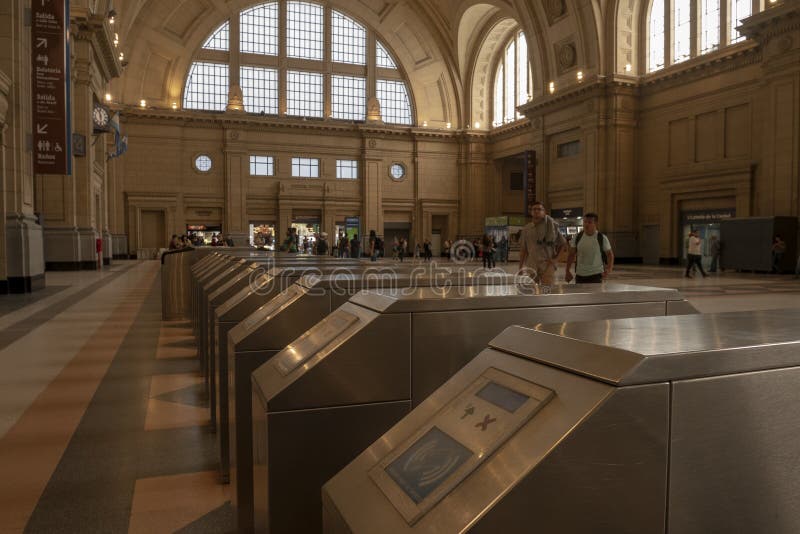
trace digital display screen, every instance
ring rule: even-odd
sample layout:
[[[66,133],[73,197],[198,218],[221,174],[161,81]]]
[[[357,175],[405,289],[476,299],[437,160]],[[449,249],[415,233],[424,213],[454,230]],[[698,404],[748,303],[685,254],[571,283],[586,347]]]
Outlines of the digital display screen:
[[[512,414],[523,405],[530,397],[510,389],[495,382],[489,382],[475,394],[476,396]]]
[[[386,472],[414,503],[418,504],[434,491],[474,454],[470,450],[435,426],[433,426],[429,431],[386,467]]]

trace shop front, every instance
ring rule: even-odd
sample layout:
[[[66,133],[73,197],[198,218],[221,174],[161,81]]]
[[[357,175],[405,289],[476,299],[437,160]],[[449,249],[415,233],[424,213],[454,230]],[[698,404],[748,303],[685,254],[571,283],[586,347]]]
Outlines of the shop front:
[[[300,216],[295,215],[292,220],[291,227],[296,234],[298,241],[298,252],[309,254],[313,253],[316,240],[321,230],[321,220],[319,216],[306,215]]]
[[[275,223],[259,222],[251,222],[249,225],[249,245],[257,248],[271,251],[276,249],[275,245],[276,227]]]
[[[559,224],[559,228],[562,234],[570,241],[583,230],[583,221],[584,211],[582,207],[576,207],[572,208],[560,208],[551,210],[551,216]]]
[[[338,247],[341,236],[345,236],[348,243],[354,239],[361,237],[360,224],[360,217],[355,216],[353,217],[346,217],[342,220],[335,221],[334,231],[335,233],[332,240],[332,244],[334,247]]]
[[[690,231],[696,231],[702,243],[702,260],[703,266],[706,270],[711,264],[710,243],[713,235],[716,239],[720,239],[720,221],[727,219],[733,218],[737,215],[735,208],[725,208],[723,209],[695,210],[691,211],[681,211],[681,234],[682,238],[681,257],[683,263],[685,264],[687,257],[688,240]]]
[[[194,246],[204,246],[211,245],[214,237],[221,238],[222,236],[222,224],[186,224],[186,234]]]

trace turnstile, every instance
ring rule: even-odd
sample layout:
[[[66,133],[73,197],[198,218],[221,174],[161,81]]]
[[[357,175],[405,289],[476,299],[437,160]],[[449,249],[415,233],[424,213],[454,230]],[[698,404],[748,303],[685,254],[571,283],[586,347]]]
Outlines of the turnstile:
[[[266,305],[277,295],[291,287],[301,277],[310,273],[317,275],[324,275],[343,271],[356,272],[371,268],[364,264],[352,265],[345,261],[342,265],[332,261],[325,264],[287,264],[260,272],[245,286],[224,302],[215,306],[209,328],[214,331],[211,358],[209,402],[213,426],[217,431],[218,448],[220,452],[220,479],[226,484],[229,480],[230,472],[228,436],[227,427],[219,429],[219,420],[227,420],[227,363],[228,331],[261,307]],[[381,267],[379,272],[394,272],[391,267]]]
[[[385,532],[451,532],[666,533],[675,534],[744,533],[792,534],[800,531],[800,477],[796,474],[800,461],[800,309],[554,324],[536,328],[510,327],[490,343],[489,347],[327,483],[323,489],[325,533],[374,533],[376,524]]]
[[[253,473],[254,521],[257,532],[317,531],[321,528],[320,489],[323,483],[472,359],[494,337],[510,324],[603,318],[666,315],[674,306],[684,311],[685,299],[675,290],[617,284],[561,285],[541,294],[538,287],[513,286],[452,287],[447,290],[420,288],[412,292],[367,291],[358,294],[285,348],[252,374]]]
[[[357,293],[365,289],[405,289],[410,292],[419,287],[439,287],[491,285],[506,285],[514,283],[516,276],[504,273],[446,268],[429,264],[417,265],[410,264],[412,270],[393,272],[382,266],[377,269],[369,267],[362,273],[305,276],[233,327],[228,333],[227,362],[219,361],[217,381],[218,433],[229,432],[228,449],[220,448],[220,466],[228,466],[234,488],[234,500],[238,521],[244,531],[252,527],[252,484],[251,373],[299,336],[318,323]],[[396,342],[389,336],[383,343],[390,344]],[[244,421],[236,426],[235,421]]]

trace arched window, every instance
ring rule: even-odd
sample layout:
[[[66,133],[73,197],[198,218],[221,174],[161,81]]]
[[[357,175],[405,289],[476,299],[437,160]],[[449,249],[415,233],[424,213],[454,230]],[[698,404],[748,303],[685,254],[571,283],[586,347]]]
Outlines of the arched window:
[[[647,17],[647,71],[652,72],[687,60],[693,57],[717,50],[721,47],[742,41],[745,37],[736,30],[742,20],[752,15],[754,7],[759,5],[757,0],[696,0],[697,9],[693,0],[669,0],[669,9],[665,9],[665,0],[651,0]],[[728,21],[723,20],[724,13],[721,7],[723,1],[727,2]],[[697,28],[698,34],[693,38],[693,28]],[[671,52],[665,54],[665,48]]]
[[[493,126],[497,126],[520,119],[521,115],[516,111],[516,107],[527,102],[531,90],[530,85],[531,75],[528,60],[527,42],[523,32],[517,32],[504,48],[498,63],[494,80],[493,103]]]
[[[264,3],[241,11],[236,19],[224,23],[206,40],[190,69],[184,92],[183,108],[212,111],[224,111],[228,103],[229,88],[238,67],[238,84],[242,90],[245,112],[260,114],[354,121],[366,120],[367,98],[373,93],[380,101],[383,120],[390,124],[412,125],[413,121],[411,101],[407,85],[387,47],[360,23],[343,13],[312,2],[282,0]],[[238,24],[239,42],[231,42],[231,23]],[[375,66],[370,69],[368,49],[374,46]],[[231,57],[239,57],[239,65],[231,65]],[[239,54],[226,53],[238,50]],[[324,49],[329,42],[330,50]]]

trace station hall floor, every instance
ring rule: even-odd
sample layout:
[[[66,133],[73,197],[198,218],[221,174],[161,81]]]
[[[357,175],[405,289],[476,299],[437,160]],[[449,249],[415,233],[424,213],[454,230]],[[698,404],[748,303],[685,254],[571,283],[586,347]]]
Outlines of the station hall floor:
[[[215,438],[210,431],[194,342],[188,323],[161,321],[160,263],[155,261],[119,262],[101,272],[47,273],[47,288],[29,295],[0,295],[0,533],[229,533],[233,524],[229,487],[218,483],[215,460]],[[702,313],[800,307],[800,281],[791,276],[725,273],[687,280],[680,268],[621,266],[610,281],[679,288]]]

